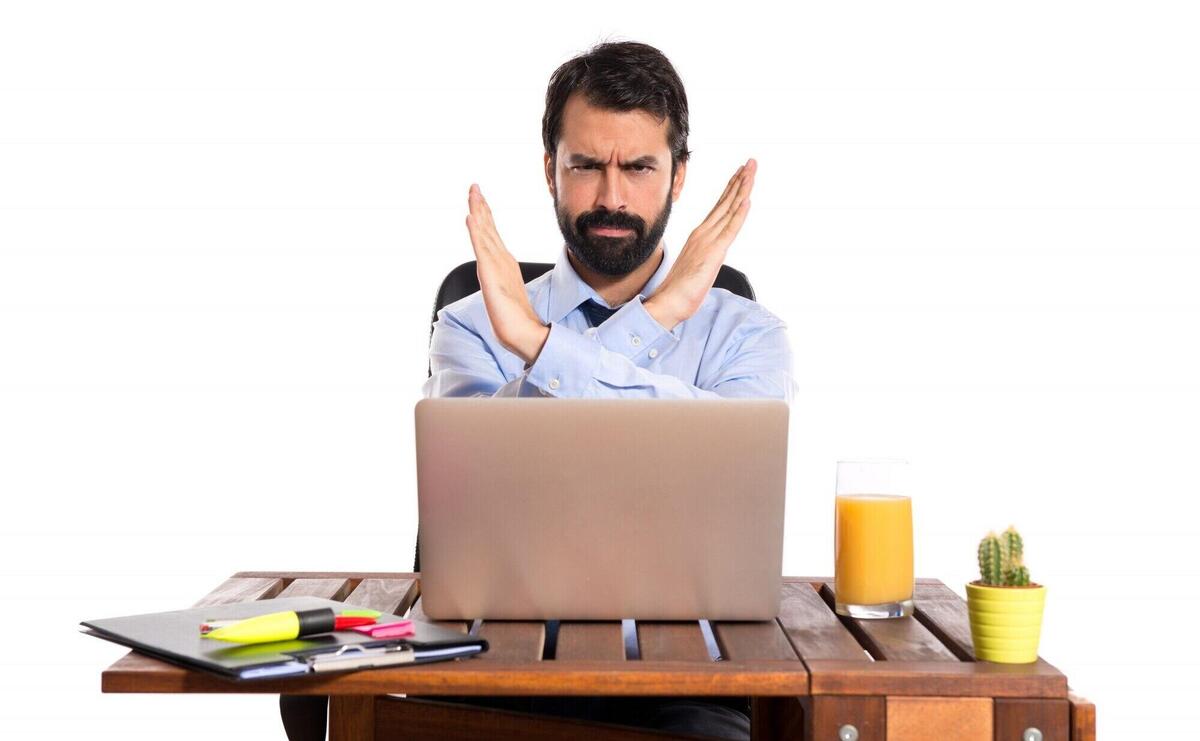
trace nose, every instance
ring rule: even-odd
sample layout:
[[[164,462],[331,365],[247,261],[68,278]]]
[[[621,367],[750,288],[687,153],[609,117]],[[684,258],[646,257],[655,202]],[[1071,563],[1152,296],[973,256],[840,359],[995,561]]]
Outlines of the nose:
[[[596,197],[595,208],[602,208],[612,211],[625,210],[626,204],[624,193],[622,172],[619,167],[611,165],[603,169],[600,187]]]

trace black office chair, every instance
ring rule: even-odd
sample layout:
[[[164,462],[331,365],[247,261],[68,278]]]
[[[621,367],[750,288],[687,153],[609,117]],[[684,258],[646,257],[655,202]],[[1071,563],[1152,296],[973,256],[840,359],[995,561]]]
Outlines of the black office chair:
[[[436,322],[438,312],[444,307],[480,290],[477,273],[476,261],[468,261],[453,269],[442,282],[435,299],[431,321],[430,342],[432,338],[433,326]],[[735,294],[753,301],[756,297],[752,287],[745,274],[727,265],[722,265],[714,283],[714,287],[725,289]],[[523,281],[527,283],[542,275],[555,266],[551,263],[533,263],[519,262]],[[414,572],[420,572],[419,541],[419,521],[413,568]],[[427,365],[427,371],[431,376],[431,365]]]

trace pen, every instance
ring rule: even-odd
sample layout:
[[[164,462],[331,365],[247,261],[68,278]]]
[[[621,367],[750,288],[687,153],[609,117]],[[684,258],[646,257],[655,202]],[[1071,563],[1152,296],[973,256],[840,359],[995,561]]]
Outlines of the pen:
[[[357,614],[336,615],[332,608],[278,612],[235,621],[208,621],[200,626],[203,637],[238,643],[260,643],[287,640],[358,626],[372,624],[376,619],[367,611],[353,611]]]

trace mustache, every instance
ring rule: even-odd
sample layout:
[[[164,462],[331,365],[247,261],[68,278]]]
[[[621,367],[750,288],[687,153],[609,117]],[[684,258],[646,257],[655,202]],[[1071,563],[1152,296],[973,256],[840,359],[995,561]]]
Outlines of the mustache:
[[[575,225],[579,234],[586,235],[591,228],[608,228],[633,230],[639,239],[645,234],[646,224],[643,219],[635,215],[622,211],[597,210],[583,213],[575,220]]]

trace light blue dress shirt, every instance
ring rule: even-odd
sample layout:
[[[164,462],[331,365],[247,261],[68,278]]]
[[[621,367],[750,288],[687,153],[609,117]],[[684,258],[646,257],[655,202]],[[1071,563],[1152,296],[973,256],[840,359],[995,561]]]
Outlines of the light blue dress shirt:
[[[719,288],[711,288],[698,312],[668,332],[647,312],[643,303],[666,277],[672,260],[665,248],[662,262],[640,292],[598,327],[592,328],[580,305],[589,298],[606,307],[610,305],[574,271],[564,248],[553,269],[525,285],[532,307],[551,331],[539,355],[528,368],[520,357],[504,348],[496,339],[480,291],[440,309],[434,326],[430,351],[431,376],[422,388],[425,397],[521,396],[575,398],[658,398],[662,399],[775,398],[790,402],[797,388],[792,373],[792,358],[784,322],[759,304]]]

